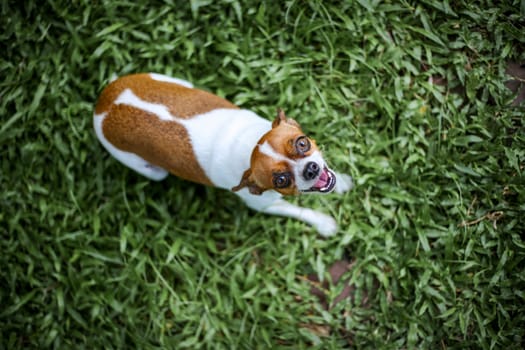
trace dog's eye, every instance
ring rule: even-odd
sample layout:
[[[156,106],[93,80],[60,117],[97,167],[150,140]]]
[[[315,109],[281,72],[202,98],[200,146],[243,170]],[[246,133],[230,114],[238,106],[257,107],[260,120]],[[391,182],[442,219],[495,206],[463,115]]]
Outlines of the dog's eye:
[[[291,185],[291,174],[289,173],[278,173],[273,175],[273,184],[275,188],[285,188]]]
[[[296,140],[295,145],[296,149],[298,154],[302,155],[310,150],[311,146],[311,144],[309,140],[306,136],[301,136]]]

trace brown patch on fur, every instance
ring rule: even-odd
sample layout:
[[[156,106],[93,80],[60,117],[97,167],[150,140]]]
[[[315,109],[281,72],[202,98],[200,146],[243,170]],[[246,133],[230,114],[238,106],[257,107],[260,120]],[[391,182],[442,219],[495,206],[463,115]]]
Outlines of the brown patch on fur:
[[[122,77],[109,84],[104,90],[99,98],[95,111],[96,114],[100,114],[109,110],[114,102],[124,90],[129,89],[138,97],[142,100],[152,103],[165,105],[172,115],[178,118],[188,119],[196,115],[208,112],[212,110],[221,108],[238,109],[234,104],[220,97],[205,91],[193,88],[189,88],[169,82],[159,81],[152,79],[149,74],[137,74]]]
[[[281,126],[274,129],[276,131],[271,133],[271,137],[264,136],[261,140],[260,145],[266,141],[276,152],[289,159],[294,160],[309,156],[314,152],[319,150],[314,139],[308,138],[310,142],[310,150],[301,154],[296,151],[295,142],[300,136],[305,136],[300,127],[295,127],[288,124],[281,124]]]
[[[156,115],[131,106],[120,104],[112,107],[103,122],[102,127],[105,138],[119,149],[136,154],[152,164],[162,167],[171,173],[184,179],[208,185],[212,184],[195,158],[186,129],[178,123],[160,120]]]
[[[276,117],[272,124],[272,131],[264,136],[259,143],[260,144],[268,142],[276,152],[292,160],[295,160],[310,155],[318,149],[314,139],[308,138],[310,142],[311,146],[309,151],[302,153],[298,153],[295,146],[295,142],[300,136],[305,136],[301,129],[301,126],[293,119],[287,118],[284,112],[280,109],[278,109]]]
[[[205,91],[185,87],[174,83],[154,80],[147,74],[136,74],[122,77],[109,84],[103,91],[100,96],[95,109],[95,114],[107,113],[102,126],[103,133],[107,140],[119,149],[136,154],[152,164],[162,167],[171,173],[184,179],[208,185],[212,184],[197,160],[193,151],[189,136],[184,126],[174,121],[164,121],[154,114],[145,111],[125,104],[114,105],[115,101],[124,90],[129,89],[140,99],[152,103],[165,105],[174,117],[185,119],[220,108],[239,109],[235,105],[224,99]]]

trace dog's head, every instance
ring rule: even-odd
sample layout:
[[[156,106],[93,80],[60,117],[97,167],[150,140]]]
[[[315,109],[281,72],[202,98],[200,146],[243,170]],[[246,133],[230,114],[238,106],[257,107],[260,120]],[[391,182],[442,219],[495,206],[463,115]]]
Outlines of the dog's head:
[[[276,118],[272,124],[272,129],[260,139],[251,156],[251,166],[244,173],[239,185],[231,189],[237,191],[245,187],[249,189],[250,193],[259,195],[265,191],[272,189],[284,195],[295,195],[308,192],[329,193],[335,188],[336,176],[328,167],[321,154],[314,140],[307,137],[302,131],[298,123],[292,119],[286,117],[283,111],[279,110]]]

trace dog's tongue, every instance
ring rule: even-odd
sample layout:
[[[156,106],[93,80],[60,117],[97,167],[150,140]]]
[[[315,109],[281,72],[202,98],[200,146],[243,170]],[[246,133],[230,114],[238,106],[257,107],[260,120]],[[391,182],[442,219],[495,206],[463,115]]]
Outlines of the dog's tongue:
[[[327,186],[329,179],[329,177],[326,169],[324,169],[318,180],[315,184],[314,187],[319,188],[323,188]]]

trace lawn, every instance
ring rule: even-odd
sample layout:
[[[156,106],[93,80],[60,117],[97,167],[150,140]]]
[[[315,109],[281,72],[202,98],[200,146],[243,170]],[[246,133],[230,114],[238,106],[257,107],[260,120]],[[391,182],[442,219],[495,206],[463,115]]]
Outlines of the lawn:
[[[0,349],[154,349],[522,349],[525,345],[525,103],[514,100],[525,79],[520,63],[525,62],[525,1],[360,0],[344,2],[319,0],[259,2],[195,0],[187,1],[12,1],[0,3],[0,191]],[[148,70],[191,80],[196,86],[218,94],[271,120],[279,106],[317,140],[333,169],[353,175],[356,189],[346,195],[304,196],[290,200],[331,214],[340,222],[338,235],[323,240],[312,228],[290,219],[267,216],[250,211],[231,193],[170,178],[162,182],[150,182],[114,160],[97,141],[92,126],[92,112],[99,92],[115,76]],[[514,93],[504,84],[513,79]]]

